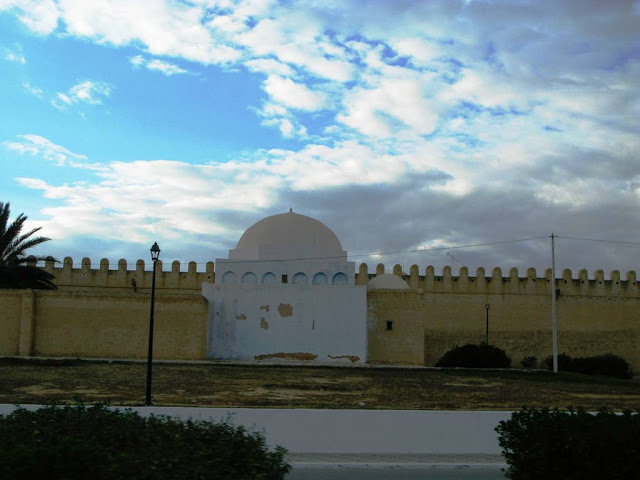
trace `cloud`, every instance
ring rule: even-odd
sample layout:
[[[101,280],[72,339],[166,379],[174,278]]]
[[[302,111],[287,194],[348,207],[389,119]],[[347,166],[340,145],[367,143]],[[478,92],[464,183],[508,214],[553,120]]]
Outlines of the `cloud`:
[[[66,0],[60,4],[61,16],[64,20],[68,32],[72,35],[93,40],[99,43],[120,46],[135,44],[141,44],[147,53],[156,56],[176,57],[205,64],[224,64],[238,60],[241,55],[238,50],[214,39],[210,31],[202,22],[206,12],[206,5],[197,3],[167,2],[159,0],[151,0],[147,2],[136,2],[117,0],[104,0],[100,2],[87,2],[83,0]]]
[[[321,92],[313,91],[305,85],[301,83],[296,83],[288,78],[282,77],[275,75],[269,75],[264,83],[264,89],[269,95],[273,101],[290,108],[307,111],[316,111],[325,107],[327,100],[325,94]]]
[[[27,63],[26,59],[22,53],[17,52],[7,49],[6,48],[6,52],[3,58],[7,61],[22,64],[20,65],[24,65]]]
[[[57,28],[58,20],[58,11],[57,4],[51,0],[3,0],[0,4],[0,11],[14,9],[18,12],[17,17],[23,24],[33,32],[40,35],[47,35],[53,32]]]
[[[16,151],[22,155],[29,154],[27,155],[43,157],[46,160],[55,162],[57,166],[64,167],[62,166],[77,167],[91,169],[95,169],[96,166],[87,163],[88,158],[84,155],[74,153],[62,146],[54,143],[46,138],[35,134],[26,134],[22,135],[18,135],[19,141],[6,141],[2,144],[10,150]]]
[[[143,66],[152,71],[158,71],[167,76],[169,76],[188,73],[188,71],[172,63],[157,59],[146,60],[141,54],[130,58],[130,63],[136,68]]]
[[[29,2],[5,2],[26,26],[39,34],[55,33],[106,46],[133,46],[142,53],[129,59],[134,67],[154,68],[166,75],[184,73],[191,63],[221,66],[214,70],[247,76],[260,94],[237,107],[254,111],[262,125],[274,129],[286,142],[274,138],[261,150],[250,151],[225,163],[192,166],[187,159],[107,163],[83,184],[59,185],[41,178],[21,180],[22,184],[57,199],[63,206],[46,211],[61,237],[97,235],[148,240],[153,233],[194,243],[205,235],[221,255],[246,227],[266,214],[287,210],[289,204],[334,226],[348,249],[364,251],[395,251],[545,235],[563,229],[578,236],[634,239],[639,233],[635,216],[640,203],[638,166],[640,103],[636,78],[640,75],[637,47],[638,18],[634,2],[569,1],[511,2],[370,2],[365,9],[355,2],[196,1],[184,2],[103,0],[99,2],[63,0],[49,8],[28,10]],[[471,265],[547,266],[549,257],[547,241],[462,251],[455,255]],[[581,248],[565,249],[562,262],[580,269],[606,260],[622,269],[638,260],[628,251],[610,249],[598,257]],[[93,88],[99,82],[84,82],[57,94],[56,103],[62,108],[106,101],[111,88]],[[401,255],[403,262],[447,264],[450,260],[443,253]],[[23,138],[5,146],[17,152],[46,151]],[[148,174],[153,167],[164,177],[157,182]],[[64,164],[87,162],[67,155]]]
[[[23,89],[29,94],[41,99],[42,98],[44,93],[42,89],[29,83],[30,82],[24,82],[22,85]]]
[[[66,93],[58,92],[52,103],[55,107],[62,110],[72,105],[79,104],[97,105],[102,104],[103,98],[109,97],[112,89],[110,84],[103,82],[96,82],[86,80],[75,85]]]

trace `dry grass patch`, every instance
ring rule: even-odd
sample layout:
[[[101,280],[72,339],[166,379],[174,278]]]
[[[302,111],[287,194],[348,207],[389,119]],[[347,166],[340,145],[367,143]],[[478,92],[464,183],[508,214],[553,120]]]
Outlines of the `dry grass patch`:
[[[457,370],[386,368],[265,365],[241,365],[211,362],[203,364],[155,363],[153,373],[153,395],[155,405],[284,408],[335,408],[481,410],[514,410],[526,405],[533,407],[579,405],[591,410],[606,406],[619,410],[640,408],[640,382],[562,373],[557,375],[547,372],[526,372],[515,370]],[[0,360],[0,403],[107,402],[116,405],[140,405],[144,403],[146,368],[145,363],[62,360],[47,360],[6,358]]]

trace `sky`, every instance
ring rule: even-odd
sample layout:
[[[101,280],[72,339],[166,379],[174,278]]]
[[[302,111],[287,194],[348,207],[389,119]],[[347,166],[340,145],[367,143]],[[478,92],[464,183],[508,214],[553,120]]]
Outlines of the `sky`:
[[[603,272],[640,270],[640,2],[636,1],[353,0],[0,0],[0,201],[11,203],[12,216],[25,212],[29,227],[52,239],[30,253],[72,258],[77,267],[85,256],[96,266],[105,257],[115,269],[118,259],[150,261],[149,248],[157,240],[164,263],[196,261],[201,272],[208,261],[226,257],[247,227],[267,216],[292,211],[319,219],[336,233],[351,261],[402,269],[451,266],[455,275],[464,264],[473,276],[477,268],[518,268],[521,277],[532,266],[541,277],[551,265],[551,236],[554,232],[557,276],[563,268]]]

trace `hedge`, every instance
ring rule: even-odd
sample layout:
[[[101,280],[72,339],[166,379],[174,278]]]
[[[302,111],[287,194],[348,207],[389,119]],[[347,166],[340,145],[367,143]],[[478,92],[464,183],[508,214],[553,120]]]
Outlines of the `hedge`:
[[[508,466],[505,477],[515,480],[597,480],[608,480],[640,478],[640,414],[628,412],[617,414],[608,409],[602,409],[596,414],[591,414],[582,409],[564,411],[544,409],[526,409],[513,413],[510,420],[500,422],[496,430],[499,435],[499,443]]]
[[[563,353],[558,356],[558,370],[591,375],[601,375],[627,379],[632,377],[632,373],[628,362],[623,358],[613,354],[609,354],[586,357],[581,357],[573,358]],[[550,356],[543,360],[542,364],[543,368],[553,369],[553,358]]]
[[[445,353],[435,365],[437,367],[452,367],[475,368],[510,368],[511,364],[511,359],[506,355],[505,351],[497,347],[483,343],[479,344],[467,344],[461,347],[457,346]]]
[[[142,417],[131,410],[112,410],[103,405],[87,406],[61,406],[51,405],[32,412],[20,407],[7,416],[0,416],[0,478],[22,479],[109,480],[121,479],[174,480],[240,479],[281,480],[291,467],[284,461],[285,449],[278,447],[272,450],[266,447],[264,436],[224,422],[182,421],[163,416]]]

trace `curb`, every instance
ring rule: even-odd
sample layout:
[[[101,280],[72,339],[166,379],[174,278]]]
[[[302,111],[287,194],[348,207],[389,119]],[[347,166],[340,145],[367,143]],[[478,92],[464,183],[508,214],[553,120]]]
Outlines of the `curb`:
[[[499,470],[506,469],[508,465],[505,463],[467,463],[404,463],[382,462],[297,462],[289,462],[293,469],[303,469],[307,470],[320,469],[385,469],[408,470],[445,469],[456,469],[465,470],[469,469],[486,470]]]

